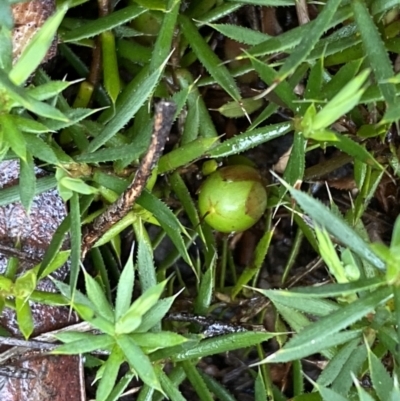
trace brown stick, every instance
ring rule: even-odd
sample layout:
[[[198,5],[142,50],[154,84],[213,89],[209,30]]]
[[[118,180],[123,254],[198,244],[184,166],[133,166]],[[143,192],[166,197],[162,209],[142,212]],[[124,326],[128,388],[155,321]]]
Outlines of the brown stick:
[[[155,106],[154,126],[150,145],[147,152],[142,160],[138,169],[132,182],[119,198],[91,223],[87,225],[83,235],[81,254],[83,260],[87,253],[96,242],[115,224],[128,214],[131,209],[143,190],[154,167],[162,153],[173,122],[176,106],[173,102],[160,101]]]

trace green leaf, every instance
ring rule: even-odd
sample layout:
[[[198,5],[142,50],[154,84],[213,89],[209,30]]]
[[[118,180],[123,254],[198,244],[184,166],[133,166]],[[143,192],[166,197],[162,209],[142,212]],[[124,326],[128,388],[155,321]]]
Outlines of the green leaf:
[[[110,304],[103,290],[97,281],[95,280],[84,270],[85,284],[87,295],[89,299],[93,304],[96,307],[95,312],[101,316],[105,319],[111,322],[114,322],[114,313]]]
[[[24,137],[18,126],[16,125],[12,115],[8,114],[0,114],[0,123],[2,130],[3,135],[3,139],[10,147],[19,158],[25,161],[26,159],[26,142]]]
[[[291,6],[295,5],[295,0],[226,0],[229,2],[239,2],[243,4],[259,5],[264,6]]]
[[[79,340],[73,341],[59,346],[50,352],[53,354],[76,355],[79,354],[88,353],[92,352],[96,350],[106,350],[110,348],[114,343],[114,339],[110,336],[106,334],[100,334],[91,336],[85,339],[80,338]]]
[[[331,389],[324,387],[325,386],[316,385],[316,387],[321,395],[324,401],[348,401],[346,398]]]
[[[172,356],[191,349],[200,343],[200,341],[204,336],[192,334],[187,336],[187,341],[179,345],[173,347],[165,348],[156,351],[150,355],[151,361],[161,361],[166,359],[170,360]]]
[[[330,360],[324,369],[318,377],[317,384],[321,386],[327,386],[331,384],[337,377],[342,370],[344,365],[346,364],[354,351],[357,347],[359,342],[358,338],[353,340],[349,342],[339,349],[335,356]]]
[[[305,90],[304,97],[306,99],[318,99],[321,94],[321,88],[324,78],[324,72],[323,57],[317,59],[313,66],[311,68]],[[306,106],[306,104],[303,105]]]
[[[312,122],[311,131],[317,131],[328,127],[332,124],[344,114],[353,109],[359,102],[364,91],[362,87],[371,72],[369,70],[365,70],[350,81],[340,90],[338,94],[334,96],[314,118]]]
[[[43,124],[30,118],[26,118],[21,116],[15,115],[9,115],[9,117],[13,120],[15,124],[22,132],[26,133],[26,132],[38,134],[43,133],[48,133],[49,131],[47,127]]]
[[[94,334],[85,332],[65,331],[60,331],[62,332],[54,333],[52,336],[58,340],[64,343],[69,343],[82,340],[91,340],[98,337],[98,334]]]
[[[153,248],[149,237],[147,232],[141,219],[137,219],[133,225],[136,237],[138,240],[137,266],[141,287],[143,293],[157,285],[156,269],[154,264],[153,255]],[[159,329],[161,329],[161,325],[159,324]]]
[[[295,94],[291,85],[286,81],[281,81],[274,89],[273,94],[276,95],[281,102],[279,102],[279,106],[285,105],[289,108],[294,112],[297,113],[298,105],[296,102],[297,98]],[[250,56],[252,66],[266,84],[270,86],[276,82],[277,76],[277,72],[271,67],[267,64],[254,58],[253,56]],[[278,104],[274,97],[270,97],[273,102]]]
[[[69,285],[70,283],[71,292],[74,293],[77,283],[81,260],[81,239],[82,235],[81,228],[81,223],[80,208],[79,197],[76,192],[72,194],[70,205],[70,228],[71,250],[71,257],[70,276]],[[71,297],[72,300],[72,294]]]
[[[158,372],[158,376],[162,387],[168,397],[173,401],[186,401],[186,399],[181,393],[178,386],[170,380],[170,378],[160,369]]]
[[[245,268],[240,276],[232,290],[231,296],[234,297],[242,290],[244,286],[248,284],[252,278],[259,274],[261,268],[262,268],[264,260],[266,256],[269,249],[270,243],[273,237],[274,229],[266,230],[261,238],[257,244],[254,254],[253,260],[250,265]]]
[[[99,148],[109,140],[132,119],[154,90],[159,81],[168,60],[166,59],[160,66],[142,80],[139,86],[137,80],[132,80],[126,87],[123,92],[119,97],[116,103],[115,110],[115,114],[96,138],[91,142],[86,150],[87,153],[91,153]]]
[[[207,339],[200,342],[200,344],[186,351],[181,352],[172,356],[173,361],[181,361],[199,358],[220,353],[222,353],[242,348],[250,347],[268,340],[276,335],[272,333],[254,332],[239,332],[237,333],[224,335],[214,338]]]
[[[25,339],[28,339],[32,333],[34,329],[34,323],[29,303],[26,299],[16,298],[15,300],[16,310],[16,314],[18,325],[18,327]]]
[[[128,386],[132,381],[133,380],[135,375],[134,372],[129,371],[125,374],[111,392],[109,398],[108,396],[107,401],[116,401],[120,400],[122,395],[125,391]],[[153,395],[154,390],[150,388],[149,394]],[[142,390],[148,388],[148,386],[144,386],[143,385]]]
[[[202,157],[212,149],[217,142],[219,138],[199,138],[178,148],[161,157],[158,164],[158,173],[163,174],[168,171],[176,169],[179,167],[184,166]]]
[[[129,334],[129,337],[140,347],[148,353],[154,352],[159,349],[176,346],[182,344],[188,340],[184,337],[176,333],[165,331],[154,333],[135,333]]]
[[[330,314],[339,309],[339,306],[335,303],[331,301],[312,298],[310,298],[305,295],[300,298],[297,293],[293,298],[291,291],[279,290],[257,290],[261,293],[275,303],[278,302],[282,305],[304,312],[308,314],[319,316],[325,316]]]
[[[1,3],[0,8],[0,26],[2,27],[2,31],[5,31],[9,33],[10,31],[13,27],[13,16],[11,10],[11,3],[10,3],[6,1]],[[10,52],[11,54],[11,50],[10,48]]]
[[[217,258],[216,256],[209,266],[206,272],[202,275],[199,288],[198,293],[195,300],[194,309],[195,314],[200,315],[206,316],[211,304],[213,297],[215,285],[214,276],[215,278],[215,267],[217,262]]]
[[[163,281],[155,286],[146,290],[131,306],[125,314],[117,321],[115,326],[116,332],[120,334],[129,333],[135,330],[140,325],[143,315],[151,309],[157,302],[161,295],[164,290],[167,281]]]
[[[225,36],[240,43],[251,45],[255,45],[260,43],[270,38],[270,36],[264,33],[260,32],[244,27],[236,25],[228,24],[206,24],[221,33]]]
[[[367,279],[359,280],[354,282],[341,284],[329,284],[321,286],[309,287],[298,287],[294,288],[290,291],[291,297],[301,296],[314,297],[327,297],[325,298],[334,297],[338,297],[358,293],[358,292],[374,290],[387,284],[383,278],[373,278],[371,279]]]
[[[340,283],[344,283],[349,281],[346,274],[344,265],[340,259],[335,249],[335,247],[327,231],[323,228],[316,226],[315,228],[315,232],[318,243],[319,251],[320,254],[327,266],[331,275],[335,278],[336,282]]]
[[[284,176],[284,180],[291,185],[295,185],[298,180],[302,180],[304,175],[305,165],[305,151],[307,143],[302,132],[294,133],[294,138],[292,148],[290,153],[289,160],[285,169]]]
[[[280,350],[261,361],[257,364],[286,362],[304,358],[308,356],[323,352],[331,348],[356,339],[360,340],[362,334],[361,330],[353,330],[349,331],[345,331],[337,333],[324,335],[323,338],[316,337],[312,342],[305,342],[301,345],[291,347],[288,345],[290,341]],[[315,325],[307,325],[304,331],[308,328]]]
[[[116,299],[115,304],[115,320],[118,321],[128,310],[131,303],[133,293],[135,272],[134,273],[133,256],[133,247],[130,254],[128,259],[122,272],[118,282]]]
[[[234,80],[231,76],[228,70],[222,63],[203,38],[199,33],[197,28],[189,18],[180,14],[179,19],[183,34],[200,61],[211,75],[218,83],[234,100],[239,101],[241,97],[239,90]]]
[[[15,100],[17,106],[21,106],[34,113],[40,116],[45,117],[51,118],[59,121],[68,122],[68,118],[61,112],[56,108],[47,104],[47,103],[37,101],[37,100],[29,96],[24,89],[14,84],[5,73],[4,71],[0,69],[0,88],[3,87],[7,92],[7,101]]]
[[[140,333],[149,331],[157,325],[159,325],[161,321],[170,309],[176,297],[181,293],[179,292],[173,296],[161,299],[147,312],[143,315],[141,324],[134,332]]]
[[[182,236],[183,234],[187,235],[183,227],[178,219],[168,207],[167,205],[157,198],[157,197],[146,190],[144,190],[139,198],[138,197],[137,203],[145,209],[152,213],[159,223],[162,228],[167,234],[179,252],[181,256],[189,266],[192,266],[192,262],[189,256],[184,242]]]
[[[162,23],[160,29],[158,33],[156,42],[152,51],[152,56],[150,64],[150,71],[154,70],[161,62],[167,58],[170,51],[171,51],[174,35],[176,22],[180,7],[181,0],[168,0],[167,3],[166,11],[164,14]],[[147,8],[148,0],[145,3]]]
[[[367,351],[365,345],[359,345],[352,353],[348,361],[343,367],[334,381],[331,388],[339,393],[345,395],[349,392],[352,387],[353,383],[351,377],[353,372],[360,372],[366,364],[367,356]]]
[[[362,162],[372,166],[382,171],[384,169],[376,160],[371,153],[366,150],[365,147],[352,140],[351,138],[329,130],[326,131],[334,137],[328,139],[327,142],[358,160]]]
[[[375,0],[371,5],[371,11],[373,15],[385,12],[385,11],[389,11],[393,8],[399,5],[399,0]]]
[[[59,179],[59,186],[69,190],[75,193],[79,193],[81,194],[88,195],[97,193],[97,189],[85,183],[82,179],[78,178],[68,177],[70,176],[64,176]],[[66,200],[68,199],[63,199]]]
[[[183,69],[179,69],[175,71],[176,77],[182,90],[188,90],[189,92],[188,96],[187,103],[189,109],[194,108],[198,108],[199,120],[201,123],[199,126],[199,135],[205,138],[217,137],[218,135],[216,129],[206,106],[203,98],[191,74],[187,70]],[[192,137],[192,140],[197,139]]]
[[[382,260],[377,257],[369,248],[367,244],[363,240],[353,229],[349,227],[345,221],[333,213],[320,202],[316,200],[304,193],[295,189],[289,188],[289,190],[294,199],[297,201],[304,211],[308,213],[313,220],[324,227],[333,235],[344,244],[356,253],[379,269],[383,270],[385,266]]]
[[[40,101],[48,100],[54,98],[72,85],[77,83],[77,81],[68,82],[64,81],[50,81],[38,84],[39,86],[26,87],[26,91],[30,97]],[[40,70],[39,70],[37,75],[40,75]]]
[[[169,180],[172,189],[178,198],[180,202],[192,225],[199,234],[202,239],[204,243],[206,243],[200,224],[200,219],[198,214],[197,207],[184,181],[179,172],[180,171],[175,171],[170,175]]]
[[[369,63],[373,70],[380,89],[388,105],[391,106],[396,103],[396,91],[394,85],[390,83],[385,83],[386,80],[394,76],[394,74],[391,61],[385,48],[385,45],[380,36],[378,29],[371,16],[364,1],[362,0],[356,0],[351,2],[354,18],[358,28]]]
[[[36,273],[32,270],[28,270],[22,275],[17,278],[15,282],[14,291],[15,296],[22,299],[27,300],[36,287],[37,281]]]
[[[225,104],[217,109],[224,117],[233,118],[237,118],[247,116],[253,113],[261,108],[264,104],[264,100],[262,99],[247,98],[240,101],[232,101]]]
[[[391,392],[393,388],[393,381],[391,377],[377,356],[373,353],[369,347],[367,347],[368,351],[368,358],[371,377],[373,386],[380,400],[389,400]]]
[[[207,156],[214,158],[225,157],[241,153],[273,139],[282,136],[288,132],[293,128],[291,122],[286,122],[282,123],[279,123],[248,131],[235,136],[225,141],[211,150],[207,152]]]
[[[328,29],[330,21],[331,21],[342,1],[340,0],[328,0],[317,17],[312,25],[306,24],[307,33],[302,38],[300,43],[285,61],[278,73],[277,83],[283,80],[290,74],[303,62],[319,40],[323,33]]]
[[[207,386],[210,390],[216,397],[218,400],[223,401],[236,401],[236,399],[230,393],[219,381],[212,377],[208,375],[201,372],[199,372]]]
[[[43,119],[42,122],[47,126],[49,131],[58,131],[65,128],[69,127],[79,129],[83,129],[79,127],[73,127],[79,122],[85,119],[89,116],[99,111],[99,109],[91,109],[81,108],[69,109],[60,107],[63,111],[65,118],[64,120],[47,119]]]
[[[124,361],[124,354],[118,346],[114,346],[109,357],[106,361],[102,367],[103,369],[102,376],[98,385],[96,393],[96,401],[106,401],[112,390],[115,385],[119,371],[120,366]]]
[[[255,382],[255,401],[264,401],[268,398],[265,386],[262,375],[260,370],[259,369]]]
[[[393,105],[390,105],[387,109],[378,126],[373,128],[375,128],[375,130],[382,126],[385,127],[385,123],[386,124],[393,122],[397,122],[400,111],[400,105],[397,103]]]
[[[327,99],[331,99],[347,84],[351,81],[359,70],[361,65],[362,65],[363,59],[356,59],[358,60],[351,61],[343,65],[335,75],[328,82],[323,85],[322,89],[318,98],[322,100],[325,98]]]
[[[132,5],[115,11],[104,17],[98,18],[92,21],[87,21],[81,26],[74,29],[61,35],[61,38],[64,43],[75,42],[95,36],[101,33],[115,28],[128,22],[145,12],[145,9],[137,6],[138,5]]]
[[[102,54],[103,76],[104,86],[111,100],[114,104],[120,92],[121,85],[120,84],[120,80],[116,50],[115,38],[113,32],[109,31],[104,31],[100,36],[102,50]]]
[[[75,157],[76,162],[95,163],[102,163],[106,162],[119,160],[127,158],[134,160],[139,158],[146,150],[148,145],[148,141],[143,141],[139,144],[135,141],[132,142],[134,143],[121,146],[103,148],[94,152],[90,153],[84,153]]]
[[[29,212],[35,194],[36,186],[36,177],[34,169],[34,164],[32,156],[28,153],[25,161],[21,159],[20,162],[20,179],[19,184],[20,200],[26,211]]]
[[[300,358],[318,351],[329,347],[351,339],[360,334],[356,331],[352,332],[338,332],[360,319],[380,304],[389,300],[392,296],[391,288],[382,288],[350,304],[343,307],[327,316],[323,317],[316,323],[309,325],[293,338],[280,350],[266,358],[261,362],[282,362]]]
[[[51,262],[45,266],[45,269],[44,269],[39,277],[39,279],[47,276],[62,266],[68,261],[70,254],[71,250],[66,250],[68,251],[61,251],[57,253],[57,254]],[[40,264],[33,269],[36,273],[38,276],[39,272]]]
[[[67,3],[62,4],[56,12],[48,18],[23,51],[20,57],[12,69],[9,75],[11,81],[17,85],[20,85],[26,81],[29,77],[37,68],[44,58],[52,43],[58,28],[64,17],[64,16],[68,9]]]
[[[155,389],[163,393],[162,389],[153,367],[149,359],[143,352],[140,347],[136,345],[134,341],[127,335],[122,335],[117,337],[117,342],[124,354],[127,360],[130,365],[136,372],[142,381],[150,387]]]
[[[0,207],[11,203],[20,201],[19,186],[13,186],[1,189],[0,190]],[[47,176],[38,179],[37,184],[35,190],[35,195],[36,195],[54,188],[56,185],[56,179],[52,176]]]
[[[200,400],[205,401],[213,401],[214,397],[213,396],[207,387],[204,381],[192,361],[185,361],[181,363],[181,364],[185,371],[187,378],[193,387],[199,397]]]
[[[276,37],[273,37],[249,49],[247,54],[254,56],[262,56],[280,52],[297,47],[303,38],[306,40],[309,34],[309,29],[315,26],[317,20],[311,20],[308,24],[302,25],[281,34]],[[352,17],[352,12],[349,5],[346,5],[338,9],[338,10],[328,25],[328,29],[334,27],[346,20]],[[323,40],[317,38],[318,42],[316,46],[312,45],[312,48],[317,47],[319,43],[323,42]],[[339,39],[343,36],[343,32],[340,32]],[[323,52],[325,48],[324,42],[322,48]],[[317,58],[322,56],[320,54]]]

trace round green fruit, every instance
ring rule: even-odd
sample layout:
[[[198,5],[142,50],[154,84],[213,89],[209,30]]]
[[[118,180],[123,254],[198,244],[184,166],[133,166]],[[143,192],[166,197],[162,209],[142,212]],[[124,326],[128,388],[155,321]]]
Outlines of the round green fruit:
[[[254,168],[243,165],[233,165],[219,169],[213,173],[205,180],[200,189],[199,198],[199,209],[207,224],[216,230],[227,233],[246,230],[255,224],[262,216],[266,208],[267,194],[260,175]]]

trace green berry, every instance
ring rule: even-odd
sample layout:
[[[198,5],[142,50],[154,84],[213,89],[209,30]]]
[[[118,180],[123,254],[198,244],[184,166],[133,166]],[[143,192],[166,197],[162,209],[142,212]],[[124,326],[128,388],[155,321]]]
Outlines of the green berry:
[[[260,175],[257,170],[251,167],[243,165],[233,165],[219,169],[213,173],[205,180],[200,189],[199,200],[199,206],[200,214],[211,227],[221,232],[227,233],[246,230],[255,224],[261,217],[265,211],[267,199],[267,194]]]

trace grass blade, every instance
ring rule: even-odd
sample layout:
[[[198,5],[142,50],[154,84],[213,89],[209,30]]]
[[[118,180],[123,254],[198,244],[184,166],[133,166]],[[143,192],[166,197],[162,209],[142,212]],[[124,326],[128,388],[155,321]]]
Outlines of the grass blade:
[[[239,90],[234,80],[227,69],[218,58],[200,34],[192,21],[187,17],[180,14],[179,19],[183,33],[196,55],[207,70],[217,82],[234,100],[239,101],[241,97]]]

